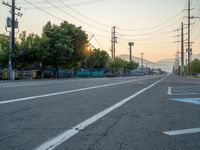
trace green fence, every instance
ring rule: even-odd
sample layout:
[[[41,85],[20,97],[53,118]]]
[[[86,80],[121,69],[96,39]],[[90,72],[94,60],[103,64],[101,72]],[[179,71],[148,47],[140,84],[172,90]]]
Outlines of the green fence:
[[[77,77],[104,77],[104,71],[79,71],[81,70],[77,71]]]

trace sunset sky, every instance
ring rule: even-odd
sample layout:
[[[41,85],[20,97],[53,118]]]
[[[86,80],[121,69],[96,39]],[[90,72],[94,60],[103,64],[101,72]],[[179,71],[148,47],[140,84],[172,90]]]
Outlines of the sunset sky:
[[[112,25],[117,27],[116,32],[117,30],[118,43],[116,46],[116,55],[125,54],[129,54],[128,46],[128,42],[134,42],[135,44],[133,51],[133,55],[139,57],[141,52],[144,52],[144,58],[151,61],[155,62],[162,59],[172,58],[175,57],[176,51],[180,49],[180,44],[174,43],[176,41],[181,39],[175,36],[180,34],[180,32],[174,31],[181,27],[181,22],[187,23],[187,19],[183,17],[188,13],[183,9],[187,9],[187,0],[61,0],[63,1],[55,0],[16,0],[17,7],[22,7],[21,11],[24,15],[19,20],[19,32],[26,30],[29,33],[36,33],[40,35],[43,27],[48,21],[58,24],[63,20],[65,20],[77,26],[81,26],[88,33],[89,37],[93,34],[96,36],[90,41],[96,48],[100,48],[106,50],[110,54],[111,29]],[[192,42],[196,42],[193,45],[193,54],[200,54],[200,19],[194,19],[190,22],[195,23],[192,27]],[[9,9],[7,6],[0,4],[0,33],[6,33],[5,28],[5,18],[9,15]],[[192,12],[192,16],[200,16],[200,0],[192,0],[192,7],[195,8]],[[11,0],[6,1],[11,2]]]

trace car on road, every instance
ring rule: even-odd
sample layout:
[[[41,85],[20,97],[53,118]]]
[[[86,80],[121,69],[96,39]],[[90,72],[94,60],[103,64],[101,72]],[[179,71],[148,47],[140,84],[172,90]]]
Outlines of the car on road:
[[[109,72],[108,72],[103,75],[106,77],[115,77],[115,75],[113,73]]]

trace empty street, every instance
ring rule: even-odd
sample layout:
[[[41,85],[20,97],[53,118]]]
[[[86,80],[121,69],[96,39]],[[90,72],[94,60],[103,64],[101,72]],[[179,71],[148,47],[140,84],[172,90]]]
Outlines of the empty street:
[[[91,79],[83,79],[28,81],[0,82],[0,89],[1,96],[0,103],[0,149],[5,150],[45,150],[49,149],[62,150],[121,150],[131,150],[135,149],[140,150],[156,149],[163,150],[200,150],[199,140],[200,136],[200,123],[199,119],[200,113],[199,109],[200,105],[200,92],[199,88],[200,84],[198,79],[183,79],[170,75],[164,75],[162,76],[126,77]]]

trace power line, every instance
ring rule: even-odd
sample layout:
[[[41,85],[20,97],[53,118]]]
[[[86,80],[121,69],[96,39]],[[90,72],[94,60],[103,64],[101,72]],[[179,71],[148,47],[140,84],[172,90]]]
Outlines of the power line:
[[[158,32],[160,31],[164,31],[160,29],[162,29],[164,28],[161,28],[159,29],[154,31],[146,33],[136,34],[131,35],[125,34],[122,35],[127,36],[146,36],[154,34],[159,34],[157,33],[161,34],[164,34],[172,31],[173,30],[169,30],[165,32]],[[181,21],[179,20],[174,23],[169,25],[170,26],[164,27],[165,28],[163,29],[172,28],[172,26],[177,24],[177,23]]]
[[[44,10],[37,6],[26,0],[24,0],[25,2],[34,7],[46,14],[52,17],[53,18],[54,18],[60,21],[64,21],[65,20],[61,18],[52,14],[45,10]],[[85,30],[86,32],[91,34],[94,35],[95,35],[99,37],[105,38],[109,38],[111,37],[99,34],[94,33],[87,30]]]
[[[99,22],[97,22],[97,21],[90,18],[76,10],[71,7],[62,1],[60,0],[58,0],[58,1],[68,8],[80,15],[85,18],[91,21],[92,22],[97,24],[101,26],[108,27],[110,28],[111,26],[103,24]]]
[[[34,3],[40,4],[44,4],[47,3],[42,0],[37,0],[39,1],[34,0]],[[24,5],[28,4],[25,2],[17,2],[17,4]],[[70,0],[62,0],[66,2],[67,1],[72,1]],[[55,0],[51,0],[54,2],[55,4]]]
[[[24,0],[25,2],[34,7],[45,13],[50,16],[54,18],[55,18],[60,21],[64,21],[65,20],[61,18],[54,15],[43,9],[42,9],[34,4],[26,0]]]
[[[149,40],[147,41],[158,39],[158,40],[171,38],[174,36],[167,36],[170,34],[174,32],[175,31],[171,31],[167,32],[163,32],[162,34],[158,35],[154,35],[150,37],[146,38],[136,38],[138,39],[134,38],[129,39],[125,38],[118,38],[121,39],[128,40],[128,41],[132,40],[136,42],[141,41],[145,41]]]
[[[104,50],[98,39],[94,36],[94,38],[101,49],[102,50]]]
[[[196,18],[195,23],[194,21],[194,25],[191,30],[192,30],[192,36],[198,27],[199,22],[200,20]],[[199,4],[197,8],[199,9],[196,10],[195,15],[196,16],[198,16],[200,12],[200,3]],[[197,2],[196,5],[198,4]],[[199,8],[198,8],[198,7],[199,7]]]
[[[88,23],[76,17],[75,17],[72,15],[68,13],[62,9],[58,7],[52,3],[51,3],[47,0],[43,0],[45,1],[49,4],[51,5],[63,13],[71,17],[84,24],[94,28],[101,31],[109,33],[109,31],[108,30],[104,30],[95,26]]]
[[[92,4],[102,2],[107,0],[89,0],[89,1],[77,3],[70,4],[70,6],[78,6]],[[54,6],[50,6],[46,7],[42,7],[42,9],[52,9],[53,7]],[[57,6],[60,8],[65,8],[65,6],[61,5]],[[39,4],[44,4],[43,1],[38,1]],[[33,7],[28,7],[30,8],[26,8],[29,9],[36,9]],[[35,3],[37,3],[36,1]]]
[[[138,31],[151,30],[159,27],[165,25],[172,20],[173,20],[179,16],[183,11],[184,10],[181,11],[177,14],[169,19],[157,25],[150,27],[146,28],[134,29],[118,28],[119,30],[130,31]]]

